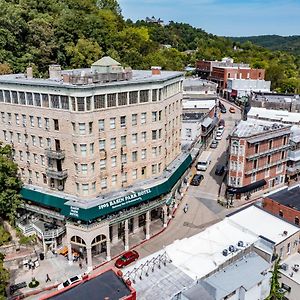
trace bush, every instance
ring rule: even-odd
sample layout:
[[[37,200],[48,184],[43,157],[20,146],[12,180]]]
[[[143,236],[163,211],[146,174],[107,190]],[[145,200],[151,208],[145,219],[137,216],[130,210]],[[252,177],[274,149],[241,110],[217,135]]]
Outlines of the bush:
[[[32,280],[29,284],[29,286],[30,288],[34,288],[38,286],[39,285],[39,281],[38,281],[34,278],[32,278]]]
[[[4,244],[9,242],[11,239],[11,238],[10,234],[6,231],[5,230],[3,226],[1,224],[0,227],[0,246]]]

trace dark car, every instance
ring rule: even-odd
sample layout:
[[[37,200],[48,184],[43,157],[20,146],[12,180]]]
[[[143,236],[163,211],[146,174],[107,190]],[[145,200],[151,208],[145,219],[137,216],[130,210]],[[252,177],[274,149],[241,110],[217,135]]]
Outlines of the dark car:
[[[225,170],[225,166],[223,165],[217,165],[216,168],[215,173],[216,175],[220,175],[220,176],[224,174]]]
[[[220,109],[221,113],[226,113],[227,111],[225,107],[221,107]]]
[[[134,250],[130,251],[128,251],[123,254],[120,258],[119,257],[115,263],[115,266],[118,268],[122,268],[137,260],[139,258],[139,254]]]
[[[191,181],[191,185],[195,186],[199,186],[204,177],[204,176],[200,174],[195,174],[197,175],[194,175]]]
[[[220,119],[219,124],[219,126],[224,126],[225,128],[225,120],[224,119]]]

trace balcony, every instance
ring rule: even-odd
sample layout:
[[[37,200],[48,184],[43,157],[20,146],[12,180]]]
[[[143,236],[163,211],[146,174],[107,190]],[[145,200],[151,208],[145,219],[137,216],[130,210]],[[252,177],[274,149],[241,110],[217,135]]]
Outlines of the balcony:
[[[300,149],[295,149],[297,150],[291,150],[288,152],[288,156],[289,160],[294,161],[299,161],[300,159]]]
[[[250,170],[245,172],[246,175],[252,175],[250,174],[255,173],[261,171],[265,169],[270,168],[274,166],[278,165],[287,161],[289,160],[287,159],[282,159],[271,163],[262,165],[263,166],[258,166],[257,168],[253,169]]]
[[[266,151],[253,154],[246,157],[248,159],[246,160],[251,160],[255,159],[259,157],[263,157],[265,156],[274,154],[274,153],[286,150],[290,148],[290,145],[284,145],[279,147],[266,150]],[[300,155],[299,153],[299,157],[300,159]]]
[[[55,150],[47,149],[46,152],[46,156],[49,158],[54,159],[61,160],[65,158],[65,151],[63,150]]]
[[[59,180],[63,180],[67,178],[68,177],[68,173],[67,170],[63,170],[61,171],[50,169],[48,168],[46,172],[47,176],[51,178],[53,178]]]

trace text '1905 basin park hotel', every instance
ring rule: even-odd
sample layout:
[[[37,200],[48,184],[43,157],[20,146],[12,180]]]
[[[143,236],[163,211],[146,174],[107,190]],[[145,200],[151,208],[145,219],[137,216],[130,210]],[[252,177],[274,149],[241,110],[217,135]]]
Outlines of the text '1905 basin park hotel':
[[[137,71],[122,67],[119,63],[109,57],[103,57],[88,69],[62,70],[58,64],[50,66],[48,79],[33,78],[31,68],[27,68],[27,74],[0,75],[1,141],[14,147],[14,159],[18,164],[24,184],[22,192],[27,210],[36,211],[40,208],[38,213],[67,220],[67,236],[70,244],[84,245],[87,249],[93,246],[94,239],[106,242],[107,259],[110,258],[109,243],[117,240],[119,227],[125,226],[125,231],[133,232],[146,224],[146,238],[150,236],[149,228],[154,212],[166,223],[170,204],[175,201],[175,194],[180,188],[180,180],[191,162],[191,156],[181,152],[180,141],[181,129],[182,73],[161,71],[159,67],[154,67],[148,71]]]

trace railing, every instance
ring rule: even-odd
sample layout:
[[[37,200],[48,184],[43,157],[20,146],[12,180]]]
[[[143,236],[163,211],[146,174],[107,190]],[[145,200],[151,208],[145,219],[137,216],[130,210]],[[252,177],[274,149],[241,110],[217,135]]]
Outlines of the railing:
[[[289,160],[287,159],[281,159],[283,160],[279,160],[275,162],[267,164],[265,164],[254,169],[249,170],[244,173],[247,175],[249,175],[253,173],[258,172],[265,169],[270,168],[276,165],[278,165],[287,161]]]
[[[29,224],[24,225],[20,222],[16,221],[16,224],[18,228],[22,231],[23,235],[27,236],[31,234],[35,233],[35,231],[32,225],[32,224],[29,223]]]
[[[46,156],[49,158],[55,159],[59,159],[60,160],[65,158],[65,151],[63,150],[55,150],[47,149],[46,152]]]
[[[273,153],[288,149],[290,148],[290,145],[284,145],[276,148],[270,149],[269,149],[263,152],[253,154],[246,157],[249,160],[255,159],[255,158],[269,155],[273,154]]]
[[[40,227],[33,223],[32,222],[32,226],[35,231],[36,231],[37,235],[44,239],[51,239],[56,238],[63,234],[65,231],[66,230],[65,227],[61,227],[57,229],[49,230],[45,231],[40,228]]]
[[[47,171],[46,172],[48,177],[60,180],[63,180],[67,178],[68,177],[68,173],[67,170],[64,170],[60,171],[51,169],[47,169]]]

